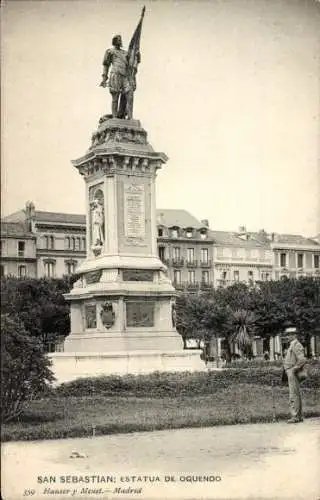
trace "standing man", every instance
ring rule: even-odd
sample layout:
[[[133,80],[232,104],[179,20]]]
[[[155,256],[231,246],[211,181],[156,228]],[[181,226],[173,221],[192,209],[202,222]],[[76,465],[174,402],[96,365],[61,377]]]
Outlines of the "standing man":
[[[303,367],[307,361],[304,354],[304,349],[298,338],[298,331],[296,327],[291,327],[285,329],[285,335],[290,344],[284,359],[284,369],[287,375],[289,388],[289,401],[291,416],[287,423],[297,423],[303,421],[302,412],[302,400],[301,395],[300,382],[298,373]]]
[[[128,114],[127,111],[128,94],[133,92],[128,76],[128,55],[126,51],[122,49],[122,39],[120,35],[115,35],[112,40],[113,47],[106,51],[103,61],[103,69],[102,80],[100,86],[105,87],[108,85],[112,98],[112,118],[124,118]],[[110,76],[108,75],[110,66],[111,66]]]
[[[104,55],[102,80],[100,86],[104,87],[108,86],[112,97],[112,117],[131,120],[133,113],[133,96],[136,89],[136,76],[141,59],[140,50],[140,43],[142,24],[145,12],[145,7],[143,7],[140,19],[129,44],[128,51],[123,50],[122,45],[122,40],[120,35],[115,35],[112,40],[113,47],[107,50]],[[109,74],[109,69],[111,66],[110,77]]]

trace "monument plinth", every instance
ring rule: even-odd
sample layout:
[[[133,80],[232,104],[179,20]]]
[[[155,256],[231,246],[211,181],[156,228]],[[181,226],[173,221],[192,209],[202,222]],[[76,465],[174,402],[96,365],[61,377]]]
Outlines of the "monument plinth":
[[[164,153],[156,152],[148,142],[147,134],[138,120],[133,119],[133,98],[136,87],[136,76],[140,60],[140,37],[145,9],[143,7],[140,20],[130,42],[128,51],[122,50],[122,39],[120,35],[113,36],[112,46],[104,54],[101,87],[109,87],[112,99],[112,114],[101,117],[97,129],[92,136],[91,146],[85,155],[72,163],[85,180],[86,192],[87,239],[87,259],[77,270],[79,278],[66,298],[70,302],[71,316],[71,331],[64,344],[64,353],[51,355],[57,379],[61,382],[84,376],[103,374],[147,373],[158,371],[204,370],[205,366],[200,357],[200,351],[184,351],[182,340],[175,327],[175,290],[168,276],[166,267],[158,257],[155,191],[156,172],[166,163],[167,157]]]
[[[81,277],[66,297],[71,303],[71,333],[65,341],[65,352],[92,351],[101,352],[143,350],[179,350],[182,346],[182,341],[173,324],[173,318],[175,290],[167,276],[166,267],[159,258],[157,252],[155,191],[156,172],[167,160],[166,155],[154,151],[147,139],[147,134],[137,120],[121,120],[107,117],[100,120],[98,130],[93,134],[91,146],[87,154],[73,163],[85,180],[86,188],[87,244],[87,258],[77,271]]]

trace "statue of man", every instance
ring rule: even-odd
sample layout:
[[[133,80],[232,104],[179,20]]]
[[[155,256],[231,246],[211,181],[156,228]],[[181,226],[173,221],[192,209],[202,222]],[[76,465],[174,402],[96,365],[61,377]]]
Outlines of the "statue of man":
[[[103,208],[100,203],[96,198],[92,203],[92,246],[102,246],[104,242],[104,235],[103,231],[104,221],[104,215]]]
[[[112,97],[112,118],[125,118],[132,119],[133,105],[133,93],[136,88],[136,80],[135,76],[136,72],[136,68],[133,68],[129,63],[128,52],[122,49],[122,39],[120,35],[115,35],[112,40],[113,47],[107,50],[104,55],[102,80],[100,86],[104,87],[108,86]],[[140,53],[136,53],[136,66],[140,61]],[[111,68],[110,75],[108,75],[110,66]]]

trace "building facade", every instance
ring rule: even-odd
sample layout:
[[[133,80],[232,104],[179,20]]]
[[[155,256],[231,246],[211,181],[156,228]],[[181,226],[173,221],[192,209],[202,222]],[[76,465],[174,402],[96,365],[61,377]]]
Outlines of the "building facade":
[[[253,283],[283,277],[316,276],[320,275],[320,241],[297,235],[269,234],[264,231],[250,232],[243,226],[237,232],[217,231],[210,230],[207,220],[200,221],[185,210],[163,209],[157,211],[157,242],[159,258],[168,266],[168,273],[177,290],[187,290],[191,292],[229,285],[239,282]],[[38,277],[61,277],[68,274],[74,274],[86,255],[86,221],[84,215],[41,211],[35,210],[33,203],[27,202],[26,208],[4,218],[1,223],[1,253],[2,257],[1,270],[2,275],[8,275]]]
[[[217,231],[210,230],[207,220],[200,221],[184,210],[157,210],[157,242],[159,258],[167,265],[169,275],[177,291],[195,292],[230,285],[239,282],[253,284],[258,281],[277,280],[285,277],[320,276],[320,238],[307,238],[298,235],[268,234],[264,231],[256,232],[249,232],[242,226],[237,232]],[[59,277],[76,273],[79,264],[86,258],[86,221],[84,215],[41,211],[37,211],[32,203],[27,203],[25,209],[4,218],[1,222],[1,276],[11,275],[23,278]],[[224,349],[224,338],[213,339],[210,348],[211,355],[219,359]],[[269,352],[271,358],[275,358],[281,351],[280,337],[270,340]],[[266,347],[258,336],[253,343],[253,355],[261,357]],[[320,351],[314,336],[311,340],[311,350],[314,355]],[[235,356],[238,351],[235,345]]]
[[[13,222],[3,222],[1,225],[1,276],[10,275],[21,277],[29,276],[32,277],[37,277],[37,266],[36,243],[36,239],[35,235],[31,233],[25,223]]]
[[[34,243],[34,256],[35,268],[32,272],[27,269],[26,275],[32,277],[59,277],[75,273],[79,264],[85,259],[86,253],[86,232],[85,215],[71,214],[41,211],[36,211],[33,203],[27,203],[26,209],[15,213],[5,218],[1,225],[2,226],[13,224],[25,226],[25,230]],[[4,274],[12,274],[19,276],[12,267],[4,270]],[[11,239],[16,238],[12,234]]]
[[[245,232],[243,227],[240,232],[236,233],[221,231],[210,231],[210,235],[212,239],[213,243],[214,281],[214,286],[228,286],[238,282],[253,284],[257,281],[266,281],[272,279],[272,251],[269,244],[258,240],[251,234]]]
[[[300,236],[292,235],[273,235],[270,244],[273,256],[273,279],[277,280],[283,277],[296,278],[303,276],[320,276],[320,246],[317,241]]]
[[[213,287],[213,242],[209,235],[208,222],[204,221],[200,222],[185,210],[157,210],[158,249],[159,256],[163,262],[167,265],[170,278],[177,290],[183,290],[196,291],[202,289],[208,289]]]

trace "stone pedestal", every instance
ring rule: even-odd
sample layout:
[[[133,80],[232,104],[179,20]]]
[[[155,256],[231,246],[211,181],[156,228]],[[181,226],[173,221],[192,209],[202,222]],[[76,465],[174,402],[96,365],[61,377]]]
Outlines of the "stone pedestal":
[[[146,133],[139,121],[114,119],[107,116],[100,119],[98,130],[92,135],[92,144],[86,155],[72,162],[86,182],[87,241],[87,259],[77,270],[80,277],[66,298],[71,304],[71,331],[65,342],[65,353],[87,353],[122,354],[126,358],[137,353],[142,364],[141,352],[149,353],[146,359],[153,360],[149,352],[162,353],[182,352],[183,342],[175,327],[175,290],[168,276],[166,267],[159,258],[157,250],[155,184],[157,170],[167,161],[166,154],[155,152],[148,142]],[[195,360],[200,354],[198,350],[191,358]],[[191,362],[190,369],[199,364]]]

